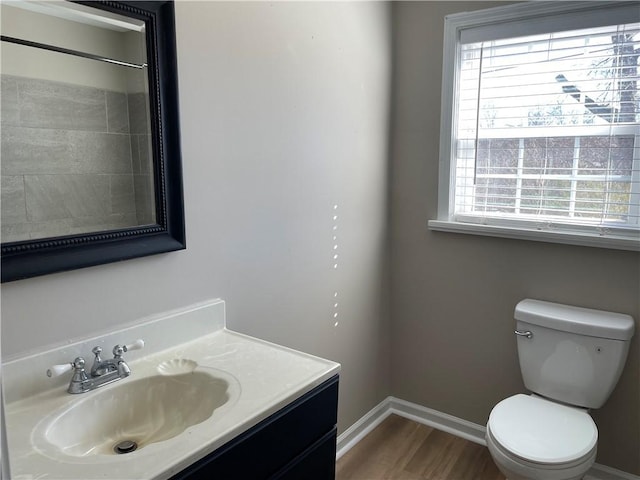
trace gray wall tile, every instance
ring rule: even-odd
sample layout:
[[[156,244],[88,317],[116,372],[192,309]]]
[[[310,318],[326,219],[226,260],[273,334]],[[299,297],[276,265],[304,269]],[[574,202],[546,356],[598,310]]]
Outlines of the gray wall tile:
[[[70,221],[66,219],[52,221],[10,224],[2,224],[2,243],[6,242],[23,241],[29,239],[39,239],[64,235],[68,235],[70,228]]]
[[[131,173],[131,152],[129,135],[16,127],[4,127],[1,134],[2,175],[29,174],[72,174],[95,173]]]
[[[70,223],[69,232],[71,234],[78,234],[119,229],[136,226],[138,224],[135,213],[123,213],[121,214],[112,214],[100,217],[83,217],[71,219]]]
[[[130,126],[130,132],[133,134],[145,134],[149,133],[148,118],[149,107],[148,106],[147,95],[143,93],[133,93],[128,95],[129,120]]]
[[[135,199],[136,211],[138,218],[139,224],[156,224],[154,193],[152,179],[151,175],[134,175]]]
[[[4,75],[1,76],[0,99],[0,119],[3,125],[18,125],[19,121],[18,96],[17,82],[16,77]]]
[[[132,173],[137,174],[141,173],[140,170],[141,166],[140,165],[140,153],[139,148],[138,135],[130,134],[131,144],[131,155],[132,169]]]
[[[120,214],[129,213],[135,214],[136,210],[136,201],[134,193],[134,183],[132,175],[110,175],[110,200],[111,212]]]
[[[140,173],[144,173],[149,174],[153,171],[152,166],[153,162],[152,155],[151,136],[149,133],[144,135],[139,135],[138,138],[139,147],[140,163]]]
[[[106,91],[106,98],[108,131],[115,133],[129,133],[129,121],[127,95],[123,93]]]
[[[132,134],[131,136],[132,152],[132,169],[134,174],[150,174],[152,171],[152,152],[150,143],[151,139],[151,135],[145,134],[146,135]]]
[[[21,125],[34,127],[107,132],[107,118],[105,92],[99,89],[53,82],[48,82],[23,78],[18,82],[20,119]]]
[[[2,223],[22,223],[26,221],[26,206],[25,201],[24,176],[2,176],[1,181],[1,192],[2,190],[1,207]]]
[[[28,235],[24,233],[22,228],[23,224],[8,224],[2,223],[1,227],[0,238],[3,244],[4,243],[20,241],[30,238]]]
[[[27,175],[25,179],[25,184],[27,212],[27,218],[31,221],[44,221],[54,219],[63,219],[90,216],[104,216],[110,213],[108,207],[110,203],[110,190],[109,177],[104,175]]]

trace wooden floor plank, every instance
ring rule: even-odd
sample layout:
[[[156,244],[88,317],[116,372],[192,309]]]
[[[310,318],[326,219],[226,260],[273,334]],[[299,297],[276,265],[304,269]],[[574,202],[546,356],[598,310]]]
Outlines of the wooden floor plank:
[[[394,443],[386,442],[387,445],[394,444],[393,453],[393,457],[394,461],[392,467],[385,478],[392,479],[398,474],[394,472],[405,471],[409,477],[411,472],[406,471],[406,466],[416,454],[421,445],[429,436],[434,430],[430,427],[414,422],[406,422],[403,418],[396,415],[391,415],[388,420],[411,427],[411,431],[404,430],[408,434],[403,439],[394,439]]]
[[[396,415],[391,415],[336,462],[336,480],[506,480],[495,465],[486,447],[474,443]]]
[[[421,440],[426,436],[419,427],[424,427],[416,423],[402,421],[401,417],[393,415],[387,419],[358,443],[358,448],[353,448],[349,453],[350,461],[338,464],[337,468],[345,478],[385,478],[388,472],[392,472],[398,462],[402,462],[403,454],[414,449],[413,445],[419,445]],[[394,439],[394,442],[386,442],[386,439]]]
[[[504,478],[493,461],[486,447],[472,442],[467,442],[465,448],[450,473],[450,479],[473,480],[499,480]]]

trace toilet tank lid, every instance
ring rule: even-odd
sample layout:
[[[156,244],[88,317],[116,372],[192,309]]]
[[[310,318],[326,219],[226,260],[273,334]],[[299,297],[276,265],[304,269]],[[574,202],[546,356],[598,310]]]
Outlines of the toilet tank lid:
[[[628,340],[634,335],[634,319],[629,315],[578,307],[531,299],[525,299],[516,304],[514,319],[540,326],[588,336],[620,340]]]

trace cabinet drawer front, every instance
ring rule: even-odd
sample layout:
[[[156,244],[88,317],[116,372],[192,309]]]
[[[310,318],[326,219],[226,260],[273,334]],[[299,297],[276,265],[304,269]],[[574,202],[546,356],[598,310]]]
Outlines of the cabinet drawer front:
[[[337,428],[335,428],[310,447],[280,472],[274,476],[271,480],[335,480],[335,466],[336,452]]]
[[[337,422],[338,376],[336,376],[317,387],[204,458],[173,477],[171,480],[187,480],[236,479],[241,478],[254,480],[267,479],[275,475],[302,453],[334,429]],[[333,456],[332,463],[336,462]]]

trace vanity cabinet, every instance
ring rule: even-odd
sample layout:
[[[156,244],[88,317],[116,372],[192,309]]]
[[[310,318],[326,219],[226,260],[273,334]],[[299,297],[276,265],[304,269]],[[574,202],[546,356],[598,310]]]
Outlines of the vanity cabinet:
[[[285,480],[327,480],[335,478],[336,437],[338,386],[338,376],[336,375],[197,462],[172,477],[171,480],[245,479],[250,480],[272,479]]]

